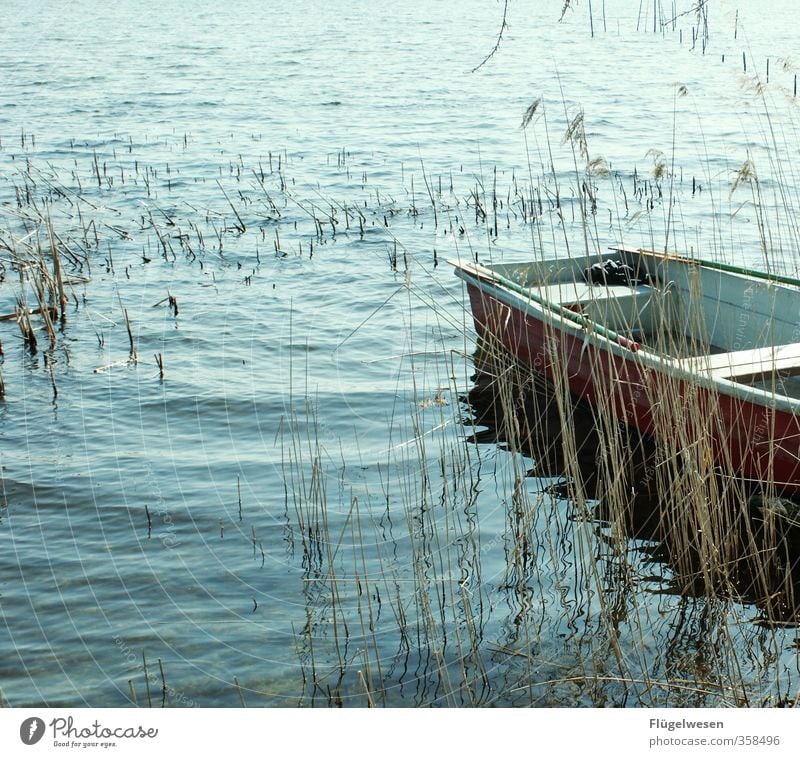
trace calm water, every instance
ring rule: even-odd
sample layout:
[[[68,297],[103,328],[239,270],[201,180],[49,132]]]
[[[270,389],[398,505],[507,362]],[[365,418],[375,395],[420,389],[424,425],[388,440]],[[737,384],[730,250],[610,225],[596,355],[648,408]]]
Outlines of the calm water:
[[[654,35],[652,16],[610,0],[590,25],[585,2],[559,22],[562,3],[511,4],[504,41],[493,61],[471,73],[495,42],[503,5],[481,2],[431,3],[166,3],[150,14],[127,2],[10,4],[0,36],[0,258],[5,265],[0,314],[11,313],[17,297],[35,298],[11,265],[8,250],[50,238],[30,199],[69,250],[87,250],[91,270],[69,270],[71,305],[52,350],[38,318],[40,350],[31,355],[12,320],[0,322],[6,396],[0,410],[3,499],[0,503],[0,690],[10,705],[122,705],[147,702],[146,660],[153,704],[161,704],[163,664],[168,705],[255,705],[327,704],[334,689],[348,702],[367,704],[360,672],[386,682],[385,704],[638,704],[614,687],[600,694],[554,684],[532,691],[526,684],[569,677],[583,663],[596,597],[585,585],[577,553],[595,548],[579,539],[541,549],[523,601],[506,569],[510,490],[518,461],[492,443],[466,444],[459,396],[471,389],[471,325],[446,257],[523,258],[584,244],[576,217],[573,154],[561,137],[582,107],[589,155],[605,159],[591,233],[599,247],[617,240],[663,247],[668,218],[670,247],[760,263],[757,203],[769,219],[773,253],[793,269],[796,141],[795,60],[800,59],[788,1],[761,15],[715,4],[706,54],[692,39],[692,15]],[[669,584],[669,569],[639,553],[630,559],[638,573],[622,603],[642,613],[619,630],[624,654],[641,675],[692,680],[704,649],[704,603],[658,593]],[[781,696],[798,685],[793,628],[774,635],[751,623],[756,610],[742,605],[736,639],[757,697]],[[730,191],[734,173],[750,156],[761,186]],[[520,639],[518,619],[538,603],[537,642]],[[441,670],[458,679],[466,667],[479,683],[467,694],[448,687]],[[770,82],[762,96],[747,79],[770,58]],[[525,109],[540,96],[546,106],[526,132],[519,128]],[[462,650],[476,627],[485,655],[480,661]],[[624,645],[645,619],[646,654]],[[130,347],[123,310],[129,315],[139,362],[127,365]],[[415,560],[434,588],[426,611]],[[674,174],[657,184],[652,167],[661,159]],[[526,223],[533,198],[542,202],[538,223]],[[529,497],[541,496],[541,480],[528,478]],[[566,520],[566,505],[552,502],[553,518]],[[338,578],[323,568],[333,548]],[[349,623],[347,643],[335,637],[343,621]],[[507,649],[531,655],[522,666]],[[347,673],[336,689],[341,656]],[[612,654],[598,641],[595,656]]]

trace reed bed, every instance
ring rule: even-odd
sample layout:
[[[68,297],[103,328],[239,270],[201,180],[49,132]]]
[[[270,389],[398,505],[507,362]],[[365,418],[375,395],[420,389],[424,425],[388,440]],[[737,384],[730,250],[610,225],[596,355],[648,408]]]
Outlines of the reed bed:
[[[38,158],[36,136],[23,132],[17,147],[4,142],[2,149],[14,170],[4,177],[0,193],[7,200],[0,211],[0,324],[9,323],[14,329],[0,332],[0,344],[18,334],[29,354],[47,362],[53,385],[68,361],[55,359],[70,315],[82,309],[91,281],[102,278],[112,281],[117,294],[114,318],[124,325],[127,349],[96,368],[100,373],[138,361],[135,335],[140,326],[131,318],[123,294],[154,261],[166,269],[181,264],[201,275],[235,266],[245,287],[270,280],[271,264],[289,258],[311,260],[340,242],[363,243],[366,254],[386,260],[389,274],[408,273],[417,265],[427,272],[439,267],[442,251],[456,242],[477,258],[484,238],[490,244],[513,239],[519,228],[538,229],[556,222],[581,222],[582,212],[571,188],[562,188],[555,177],[495,166],[477,174],[462,165],[447,171],[432,171],[424,162],[400,167],[401,185],[389,188],[372,181],[367,159],[342,147],[329,167],[352,187],[348,197],[324,197],[316,187],[300,186],[291,175],[293,157],[283,150],[247,160],[239,153],[208,176],[192,178],[198,189],[186,195],[187,180],[180,169],[180,153],[190,147],[187,134],[165,140],[164,150],[176,154],[175,163],[147,164],[134,137],[117,137],[105,146],[93,147],[73,142],[59,165]],[[632,176],[617,175],[627,210],[636,213],[653,205],[660,189],[634,171]],[[412,252],[401,238],[409,223],[417,233],[430,228],[434,242],[430,250]],[[151,305],[168,308],[177,320],[177,300],[168,290]],[[158,351],[154,357],[160,379],[164,377],[169,355]],[[97,326],[92,334],[102,349],[107,335]],[[537,250],[545,241],[531,238]]]
[[[698,420],[691,440],[665,433],[657,442],[628,429],[612,404],[591,408],[573,400],[564,384],[548,382],[517,363],[488,338],[478,345],[472,389],[457,402],[433,404],[427,386],[411,397],[406,443],[395,445],[386,456],[379,492],[343,492],[331,503],[327,454],[316,436],[313,410],[287,424],[284,445],[288,512],[303,555],[307,622],[298,633],[298,654],[304,673],[303,703],[333,706],[463,705],[714,706],[785,706],[796,704],[800,684],[791,666],[797,610],[798,522],[787,511],[794,506],[766,491],[754,497],[733,471],[709,464],[706,426],[720,422],[718,413],[692,396],[662,393],[663,424],[685,412]],[[481,532],[487,509],[505,511],[505,529],[495,534]],[[463,436],[464,415],[474,435]],[[452,383],[446,395],[455,399],[459,388]]]
[[[138,317],[125,306],[125,283],[149,266],[183,267],[199,276],[233,270],[241,287],[275,287],[274,270],[291,260],[334,260],[342,243],[380,262],[383,276],[397,287],[375,310],[404,295],[409,313],[422,301],[438,330],[414,324],[397,373],[398,394],[380,451],[360,449],[358,434],[332,433],[305,377],[292,374],[284,418],[277,432],[289,564],[302,572],[301,605],[293,640],[299,667],[297,704],[326,706],[485,705],[686,706],[788,706],[800,696],[797,666],[797,508],[767,486],[754,497],[731,467],[709,465],[708,430],[721,423],[720,409],[693,394],[666,392],[660,399],[658,442],[630,431],[614,402],[589,408],[572,399],[559,369],[549,383],[518,364],[488,337],[475,344],[468,308],[453,286],[441,283],[444,253],[490,261],[507,242],[525,259],[542,259],[564,250],[590,256],[613,234],[617,239],[700,252],[694,230],[681,225],[681,204],[700,203],[712,192],[707,176],[684,175],[674,156],[654,148],[642,168],[620,169],[589,152],[585,114],[536,100],[524,117],[522,136],[528,152],[526,169],[432,170],[423,161],[401,168],[402,187],[373,184],[362,156],[343,148],[330,156],[329,167],[350,189],[336,198],[293,182],[291,154],[277,150],[257,159],[235,156],[203,180],[202,202],[178,203],[183,176],[175,165],[147,165],[136,157],[132,138],[106,151],[75,146],[75,168],[59,170],[28,159],[6,191],[16,200],[4,209],[1,239],[9,324],[20,332],[25,353],[47,362],[56,399],[63,331],[77,321],[95,271],[115,282],[122,348],[97,371],[137,364]],[[752,155],[726,184],[731,217],[752,214],[758,251],[769,270],[796,270],[798,260],[782,253],[800,243],[789,192],[774,208],[761,180],[762,164]],[[218,537],[241,540],[263,567],[265,555],[236,477],[237,518]],[[715,227],[704,242],[714,259],[726,259],[734,236]],[[166,339],[154,354],[159,382],[170,380],[170,344]],[[178,297],[165,290],[147,302],[179,320]],[[672,354],[693,349],[665,330],[656,348]],[[249,701],[257,686],[235,679],[236,700]],[[428,229],[431,246],[415,247],[405,239]],[[691,418],[678,436],[669,434],[676,416]],[[104,346],[105,334],[84,327],[82,334]],[[173,139],[170,149],[186,148],[185,136]],[[341,449],[359,450],[356,465]],[[153,524],[145,507],[148,537]]]
[[[389,446],[377,490],[349,491],[325,462],[331,458],[319,441],[313,404],[287,424],[284,442],[288,514],[301,541],[307,584],[307,623],[298,634],[298,653],[304,672],[303,703],[332,706],[469,705],[704,706],[794,706],[800,697],[797,667],[799,505],[781,495],[768,475],[755,490],[730,461],[716,457],[710,439],[725,424],[717,396],[659,385],[652,439],[630,429],[611,391],[591,408],[574,400],[565,381],[566,355],[550,354],[555,364],[548,381],[518,363],[487,333],[474,345],[468,308],[463,300],[431,304],[438,317],[461,325],[463,347],[425,344],[429,357],[423,366],[413,364],[404,417],[391,419],[389,437],[400,420],[403,441]],[[679,222],[679,181],[672,158],[656,153],[651,177],[630,176],[639,210],[632,214],[623,180],[589,152],[582,113],[564,115],[567,127],[561,146],[573,164],[572,176],[545,173],[511,204],[531,228],[529,259],[542,260],[572,247],[574,257],[587,259],[600,249],[599,197],[610,188],[618,213],[647,219],[650,240],[669,250],[683,240],[687,253],[696,251]],[[729,201],[746,184],[765,268],[792,271],[798,260],[783,253],[800,242],[792,216],[793,194],[786,194],[767,220],[761,186],[746,162],[731,179]],[[481,258],[492,260],[501,226],[495,221],[494,185],[484,181],[466,201],[489,242]],[[523,129],[537,122],[544,130],[529,141],[529,168],[552,165],[554,147],[542,102],[536,101],[524,116]],[[697,345],[670,329],[672,319],[666,302],[657,303],[654,350],[673,355],[696,354]],[[722,230],[716,228],[709,243],[714,260],[728,255]],[[479,258],[462,227],[450,225],[467,258]],[[488,514],[503,513],[504,530],[492,534],[483,529]],[[445,226],[456,210],[437,208],[436,223]],[[624,385],[628,377],[613,372],[603,380]],[[389,264],[398,267],[395,247]],[[411,294],[428,296],[410,284]]]

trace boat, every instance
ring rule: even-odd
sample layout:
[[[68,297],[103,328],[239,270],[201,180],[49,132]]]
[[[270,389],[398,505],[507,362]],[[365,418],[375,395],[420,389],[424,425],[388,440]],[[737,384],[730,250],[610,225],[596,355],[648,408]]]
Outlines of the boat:
[[[451,260],[457,276],[464,279],[477,335],[499,345],[529,369],[564,387],[608,416],[682,451],[702,444],[708,468],[722,470],[763,491],[800,495],[800,280],[719,262],[616,245],[604,253],[519,263],[483,264]]]

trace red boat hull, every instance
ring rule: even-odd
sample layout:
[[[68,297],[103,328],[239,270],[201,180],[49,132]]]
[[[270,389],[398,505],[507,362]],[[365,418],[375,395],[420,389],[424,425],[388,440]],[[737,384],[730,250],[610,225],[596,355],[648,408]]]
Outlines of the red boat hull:
[[[509,305],[468,282],[467,288],[476,329],[479,335],[496,339],[520,362],[556,383],[566,380],[572,394],[606,411],[612,405],[617,418],[651,436],[658,438],[670,435],[679,448],[701,441],[710,458],[707,462],[752,482],[774,482],[776,491],[800,495],[800,423],[794,414],[719,392],[687,378],[682,378],[644,366],[636,358],[636,345],[629,343],[624,357],[594,345],[584,338]],[[663,397],[671,398],[669,402],[660,402]]]

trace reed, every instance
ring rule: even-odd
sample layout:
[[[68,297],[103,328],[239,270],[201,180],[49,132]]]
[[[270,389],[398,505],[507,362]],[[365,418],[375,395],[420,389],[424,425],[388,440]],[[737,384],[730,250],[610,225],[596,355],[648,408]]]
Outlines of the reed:
[[[150,686],[150,680],[147,663],[146,656],[144,650],[142,650],[142,666],[144,675],[146,690],[148,706],[151,710],[153,706],[152,701]]]
[[[421,418],[412,421],[412,443],[390,460],[383,481],[385,513],[378,521],[379,504],[354,498],[346,516],[332,533],[330,507],[322,497],[319,461],[312,463],[307,495],[298,497],[298,532],[302,532],[310,587],[307,624],[300,647],[315,650],[308,697],[357,704],[396,703],[394,671],[411,667],[416,671],[411,701],[430,704],[545,703],[579,700],[591,705],[632,702],[642,705],[757,705],[777,702],[776,694],[765,694],[760,681],[771,664],[741,657],[743,614],[752,606],[763,620],[761,635],[782,637],[784,624],[795,621],[794,527],[780,523],[770,499],[757,506],[734,472],[711,468],[705,440],[709,426],[719,422],[718,413],[693,395],[664,393],[659,423],[686,411],[698,419],[691,438],[665,436],[656,442],[626,430],[612,402],[593,410],[574,401],[563,382],[548,383],[518,364],[489,339],[481,343],[474,358],[479,374],[467,400],[482,444],[501,444],[509,460],[496,485],[507,513],[507,531],[488,547],[479,531],[473,455],[488,453],[462,446],[456,435],[431,436]],[[706,667],[685,667],[668,647],[654,650],[652,635],[688,632],[696,622],[705,626],[696,654],[713,653]],[[640,581],[657,566],[683,614],[683,626],[654,618]],[[324,667],[326,638],[331,631],[339,632],[335,670]],[[405,512],[406,529],[386,540],[385,523],[397,509]],[[551,632],[562,626],[570,631],[555,665]],[[505,568],[494,575],[481,564],[498,548]],[[303,478],[301,459],[295,457],[292,479]],[[441,404],[439,419],[459,428]],[[579,606],[564,600],[578,590]],[[367,532],[361,512],[371,513]],[[322,685],[334,673],[336,687]],[[423,402],[423,413],[437,407]],[[539,477],[542,489],[529,485]]]
[[[159,658],[158,661],[159,669],[162,685],[161,691],[162,691],[161,707],[163,708],[166,707],[167,695],[168,690],[164,668],[161,658]]]
[[[730,464],[710,467],[709,432],[722,422],[718,406],[694,392],[665,391],[658,399],[658,442],[630,430],[616,404],[602,401],[593,410],[575,402],[559,369],[549,382],[514,362],[489,336],[475,344],[467,305],[406,239],[408,225],[431,228],[434,269],[445,244],[463,257],[490,259],[522,227],[531,235],[527,258],[539,260],[568,248],[578,257],[595,252],[609,232],[687,248],[691,232],[679,226],[680,162],[673,147],[652,151],[644,169],[614,170],[590,150],[586,134],[591,115],[565,109],[561,137],[549,136],[562,118],[538,99],[525,114],[522,135],[530,150],[526,176],[494,164],[481,176],[454,169],[442,189],[420,159],[426,203],[412,191],[370,187],[366,171],[345,201],[294,187],[288,156],[275,153],[249,172],[242,156],[219,169],[217,181],[228,206],[224,213],[196,205],[179,212],[159,204],[158,193],[177,190],[177,172],[170,167],[167,179],[139,160],[122,173],[96,155],[73,176],[43,176],[32,163],[20,176],[2,250],[19,279],[15,319],[29,353],[46,354],[55,395],[61,333],[72,288],[87,284],[92,262],[106,258],[108,275],[122,288],[135,266],[183,265],[210,280],[218,270],[244,268],[244,285],[259,281],[262,267],[287,265],[293,257],[333,258],[334,243],[380,240],[373,248],[388,282],[403,281],[341,344],[399,294],[428,305],[431,322],[458,334],[458,340],[435,336],[436,329],[414,323],[397,377],[398,404],[386,424],[385,450],[346,462],[339,448],[359,449],[359,434],[335,439],[308,388],[310,377],[294,375],[279,439],[288,561],[302,573],[301,616],[294,628],[301,704],[380,706],[403,705],[767,705],[796,703],[800,689],[786,652],[797,626],[797,508],[766,486],[755,499]],[[784,215],[773,214],[758,160],[753,155],[726,188],[751,211],[765,269],[780,269],[775,240],[789,250],[798,238],[789,197]],[[123,185],[147,203],[139,218],[125,226],[101,210]],[[263,245],[274,240],[275,260],[245,258],[237,238],[259,234]],[[267,556],[253,526],[229,530],[225,544],[242,536],[253,559]],[[664,329],[654,347],[674,354],[693,348],[686,340]],[[706,199],[713,183],[687,176],[684,201]],[[335,159],[338,170],[356,172],[354,155],[342,149]],[[120,297],[130,349],[128,365],[137,359],[132,327]],[[668,433],[677,414],[693,419],[673,438]],[[178,300],[170,293],[161,303],[177,318]],[[244,523],[243,499],[237,474],[238,517]],[[44,185],[52,202],[45,206],[36,195]],[[143,655],[148,703],[153,706],[146,661]],[[655,301],[665,323],[669,317],[667,303]],[[163,354],[156,352],[160,380],[164,378]],[[168,686],[160,659],[163,704]],[[344,472],[351,463],[360,473],[351,480]]]
[[[651,438],[629,428],[622,408],[608,395],[591,408],[576,401],[568,390],[563,352],[555,351],[549,380],[517,363],[489,333],[473,345],[468,305],[443,293],[441,303],[409,284],[409,294],[428,301],[437,317],[459,325],[464,342],[456,359],[451,344],[426,344],[421,363],[409,353],[408,414],[390,419],[391,443],[381,466],[379,488],[341,493],[342,474],[330,468],[314,403],[307,396],[304,413],[285,423],[283,475],[294,536],[301,545],[307,584],[305,627],[297,633],[305,702],[332,706],[528,704],[612,706],[787,706],[797,701],[800,685],[787,652],[800,617],[796,597],[800,575],[799,506],[780,496],[768,475],[756,492],[728,459],[715,460],[710,439],[725,421],[717,396],[666,384],[653,396],[655,435]],[[506,196],[531,229],[532,258],[540,261],[565,245],[579,258],[596,253],[602,236],[597,220],[603,192],[615,192],[623,217],[635,206],[650,222],[663,211],[662,247],[686,236],[672,207],[681,185],[675,154],[653,153],[652,177],[633,172],[627,188],[589,149],[583,115],[565,113],[565,139],[572,179],[562,174],[532,178],[526,188],[513,179]],[[486,257],[500,233],[501,194],[494,171],[491,189],[480,179],[465,198],[438,212],[455,239],[468,238],[463,211],[488,238]],[[782,262],[773,242],[782,216],[770,216],[754,170],[745,169],[732,179],[731,194],[749,187],[765,269],[778,270]],[[674,328],[668,297],[654,299],[654,349],[667,354],[692,355],[698,345]],[[537,122],[546,132],[530,138],[539,166],[555,165],[542,102],[525,115],[524,127]],[[480,527],[486,509],[503,512],[504,531],[493,534]],[[570,232],[563,208],[572,192],[576,233]],[[625,384],[627,377],[599,364],[608,382]],[[788,218],[781,234],[794,240],[794,227]],[[397,247],[388,248],[391,269],[397,268]],[[684,332],[703,335],[699,320]]]

